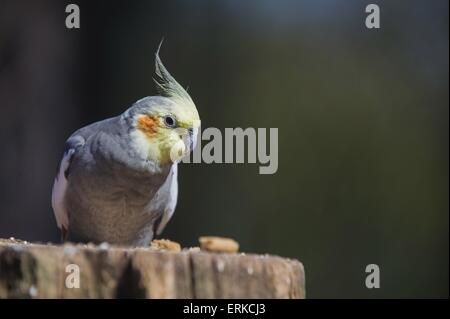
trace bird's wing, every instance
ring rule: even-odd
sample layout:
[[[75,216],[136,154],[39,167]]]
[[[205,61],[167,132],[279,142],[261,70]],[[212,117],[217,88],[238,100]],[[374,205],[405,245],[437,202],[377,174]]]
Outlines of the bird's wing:
[[[68,212],[65,205],[65,196],[68,184],[69,172],[72,159],[76,151],[85,144],[85,140],[81,135],[76,135],[71,137],[66,141],[64,153],[63,157],[58,167],[57,174],[55,178],[52,193],[52,206],[56,219],[58,228],[60,228],[62,232],[66,232],[68,230],[69,224]]]
[[[69,218],[67,209],[65,203],[66,192],[68,185],[71,166],[74,156],[80,155],[83,148],[87,141],[110,126],[108,126],[110,122],[116,120],[116,118],[111,118],[105,120],[93,123],[78,130],[66,141],[64,151],[63,157],[58,167],[57,174],[55,178],[52,193],[52,205],[57,222],[58,228],[62,229],[63,235],[68,230]]]
[[[154,226],[157,235],[161,234],[168,222],[174,213],[177,201],[178,193],[177,168],[177,164],[174,164],[171,169],[169,175],[164,183],[155,195],[152,200],[151,209],[161,212],[161,216],[156,222]]]

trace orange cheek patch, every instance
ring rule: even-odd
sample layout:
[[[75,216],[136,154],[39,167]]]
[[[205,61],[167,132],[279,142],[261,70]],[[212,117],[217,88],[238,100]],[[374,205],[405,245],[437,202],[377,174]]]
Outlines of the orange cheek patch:
[[[149,137],[151,137],[155,135],[157,131],[158,126],[159,126],[157,117],[151,117],[153,116],[143,115],[145,116],[141,116],[138,120],[138,124],[137,126],[139,130],[140,130]]]

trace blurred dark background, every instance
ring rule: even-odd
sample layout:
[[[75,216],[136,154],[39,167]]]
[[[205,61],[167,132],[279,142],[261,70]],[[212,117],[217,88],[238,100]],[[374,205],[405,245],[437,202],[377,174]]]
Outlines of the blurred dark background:
[[[375,1],[381,8],[381,30],[368,30],[365,26],[365,7],[370,1],[74,1],[81,8],[81,26],[79,30],[65,28],[65,6],[71,2],[57,1],[0,1],[0,237],[13,237],[33,241],[58,241],[59,236],[50,204],[52,183],[65,139],[76,129],[92,122],[121,113],[137,99],[156,93],[153,84],[154,52],[164,36],[161,57],[170,71],[189,91],[199,109],[203,127],[279,127],[279,169],[275,175],[259,175],[256,164],[184,164],[180,171],[180,196],[177,211],[162,237],[178,241],[184,246],[196,245],[199,235],[221,235],[237,238],[243,251],[275,254],[299,259],[306,265],[307,297],[365,298],[394,297],[448,297],[449,246],[448,219],[448,69],[448,1]],[[381,271],[381,288],[370,290],[365,287],[365,266],[371,263],[379,264]]]

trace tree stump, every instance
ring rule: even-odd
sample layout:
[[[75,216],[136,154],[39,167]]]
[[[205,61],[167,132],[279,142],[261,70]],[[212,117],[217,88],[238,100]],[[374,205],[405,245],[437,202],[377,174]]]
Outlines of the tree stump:
[[[62,245],[42,244],[34,244],[12,239],[8,240],[0,239],[0,298],[305,298],[304,268],[299,261],[275,256],[246,254],[223,254],[189,250],[175,252],[145,248],[116,247],[105,244],[97,245],[66,244]],[[78,277],[78,289],[76,283]]]

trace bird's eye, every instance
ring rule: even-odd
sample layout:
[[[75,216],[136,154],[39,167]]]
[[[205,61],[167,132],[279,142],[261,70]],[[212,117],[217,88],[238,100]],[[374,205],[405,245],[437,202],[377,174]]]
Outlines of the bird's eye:
[[[167,127],[171,127],[172,128],[176,126],[176,121],[174,117],[170,115],[166,115],[164,118],[164,122]]]

